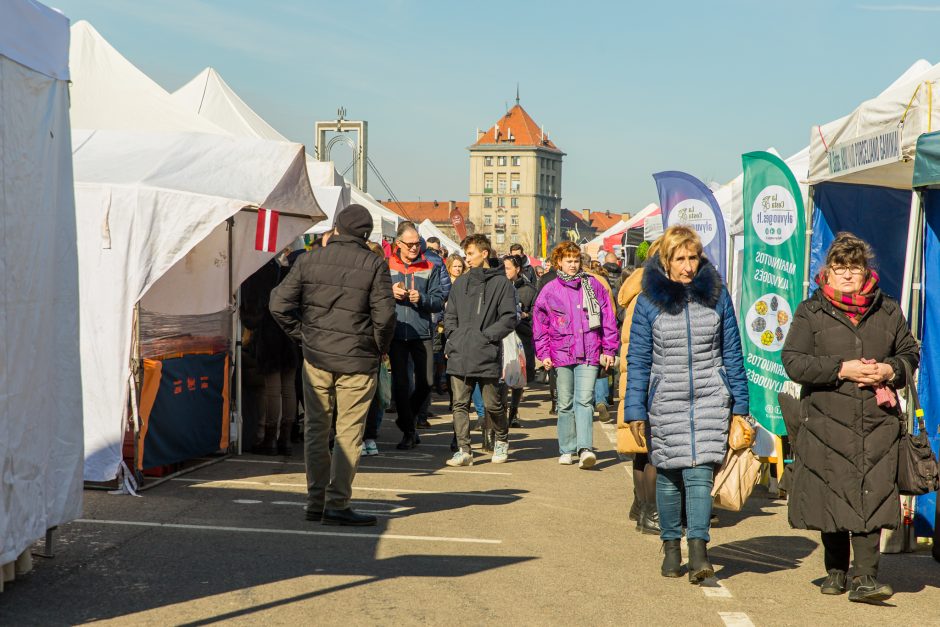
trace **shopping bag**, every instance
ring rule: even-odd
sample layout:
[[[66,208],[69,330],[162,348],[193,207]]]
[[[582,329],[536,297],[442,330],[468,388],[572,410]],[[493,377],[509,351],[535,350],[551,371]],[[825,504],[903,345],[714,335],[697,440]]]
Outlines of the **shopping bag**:
[[[524,349],[521,341],[515,332],[512,332],[504,338],[502,342],[503,380],[509,388],[519,389],[525,387],[526,381],[526,365]]]
[[[383,410],[388,408],[391,402],[392,394],[392,386],[390,372],[386,359],[380,362],[378,374],[378,380],[377,391],[379,402]]]
[[[714,507],[734,511],[740,511],[756,484],[760,470],[760,461],[750,448],[736,450],[729,448],[721,467],[715,476],[712,494]]]

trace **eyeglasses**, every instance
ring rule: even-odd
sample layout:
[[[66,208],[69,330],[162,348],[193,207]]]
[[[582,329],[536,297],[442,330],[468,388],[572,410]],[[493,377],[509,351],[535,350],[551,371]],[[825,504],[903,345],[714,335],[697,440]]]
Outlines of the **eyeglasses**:
[[[860,275],[864,272],[864,268],[857,266],[831,266],[830,270],[834,275],[838,276],[842,276],[849,275],[856,276]]]
[[[410,249],[418,247],[420,245],[420,241],[414,242],[406,242],[399,240],[399,244]]]

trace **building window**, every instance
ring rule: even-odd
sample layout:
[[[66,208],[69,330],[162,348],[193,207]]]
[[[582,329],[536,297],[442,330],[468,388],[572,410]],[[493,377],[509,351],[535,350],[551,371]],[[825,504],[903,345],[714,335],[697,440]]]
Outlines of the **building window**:
[[[505,208],[506,205],[505,201],[505,197],[498,197],[497,202],[497,208]]]
[[[507,164],[507,157],[505,156],[501,156],[497,157],[497,165],[500,166],[506,166]]]
[[[483,204],[484,208],[492,208],[492,197],[488,196],[485,196],[483,200]]]
[[[521,157],[517,156],[513,156],[511,159],[512,166],[520,166],[521,164]]]
[[[503,233],[497,233],[496,236],[496,243],[499,244],[504,244],[505,242],[505,234]]]
[[[484,159],[484,165],[488,167],[492,167],[493,163],[493,157],[491,156],[485,156]]]
[[[518,234],[512,234],[511,237],[511,241],[514,245],[515,244],[519,243],[519,239],[520,239]]]
[[[519,193],[521,184],[520,179],[520,174],[514,172],[511,176],[510,184],[510,188],[513,193]]]
[[[484,226],[488,226],[492,225],[492,216],[488,214],[485,214],[483,218],[484,220]]]
[[[500,194],[505,194],[507,190],[507,182],[505,173],[500,173],[497,178],[497,192]]]
[[[510,206],[513,208],[518,208],[519,204],[518,203],[518,197],[511,197],[510,202]]]
[[[490,194],[493,193],[493,177],[492,173],[486,173],[484,176],[484,193]]]
[[[505,225],[505,215],[498,215],[497,218],[497,225]]]
[[[511,225],[514,226],[518,226],[519,224],[519,216],[516,214],[512,214],[510,220],[511,218]]]

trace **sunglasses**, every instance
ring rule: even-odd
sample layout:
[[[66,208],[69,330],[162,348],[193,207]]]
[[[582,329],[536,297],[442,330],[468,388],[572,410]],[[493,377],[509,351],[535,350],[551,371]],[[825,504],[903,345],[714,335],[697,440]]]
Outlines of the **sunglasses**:
[[[414,242],[405,242],[401,240],[399,240],[399,244],[410,249],[413,248],[420,246],[420,241]]]

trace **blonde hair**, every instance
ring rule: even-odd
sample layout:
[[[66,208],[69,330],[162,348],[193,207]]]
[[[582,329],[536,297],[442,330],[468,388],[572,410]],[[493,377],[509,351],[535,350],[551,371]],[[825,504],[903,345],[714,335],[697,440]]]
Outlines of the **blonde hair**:
[[[685,225],[677,225],[668,228],[657,242],[654,242],[654,247],[658,242],[660,261],[664,269],[668,272],[671,263],[677,251],[682,248],[690,248],[700,256],[702,255],[703,247],[700,237],[694,229]],[[652,257],[653,251],[651,246],[649,255]]]

